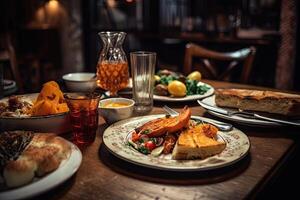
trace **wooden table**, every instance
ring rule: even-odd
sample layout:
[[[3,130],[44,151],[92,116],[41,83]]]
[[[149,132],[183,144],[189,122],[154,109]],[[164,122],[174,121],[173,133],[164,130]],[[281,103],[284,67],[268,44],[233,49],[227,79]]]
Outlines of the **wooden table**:
[[[83,151],[83,161],[77,173],[70,179],[56,188],[36,198],[37,199],[84,199],[88,200],[97,199],[239,199],[256,197],[263,190],[265,185],[276,176],[282,165],[286,164],[287,160],[294,150],[297,144],[297,140],[291,136],[298,131],[295,129],[277,129],[254,128],[233,124],[238,128],[243,131],[249,136],[251,143],[250,153],[246,158],[231,166],[218,170],[203,172],[191,172],[185,173],[160,171],[134,165],[119,159],[109,153],[102,143],[102,136],[103,132],[107,126],[102,119],[100,121],[99,131],[95,142]],[[210,81],[208,82],[217,88],[238,87],[254,87],[229,83]],[[192,109],[192,114],[197,115],[204,115],[205,111],[196,104],[188,104]],[[161,104],[156,104],[151,114],[162,113]],[[179,110],[185,103],[177,103],[168,105]],[[213,117],[206,114],[204,116]]]

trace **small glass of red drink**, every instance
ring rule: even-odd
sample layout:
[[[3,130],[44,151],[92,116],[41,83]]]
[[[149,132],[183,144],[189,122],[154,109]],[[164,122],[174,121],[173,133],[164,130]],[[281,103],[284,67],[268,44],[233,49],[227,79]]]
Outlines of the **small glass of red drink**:
[[[70,119],[72,127],[73,136],[73,140],[75,144],[80,145],[88,145],[94,142],[98,125],[98,108],[100,97],[100,95],[95,93],[83,94],[85,93],[70,93],[64,95],[67,104],[70,110]]]

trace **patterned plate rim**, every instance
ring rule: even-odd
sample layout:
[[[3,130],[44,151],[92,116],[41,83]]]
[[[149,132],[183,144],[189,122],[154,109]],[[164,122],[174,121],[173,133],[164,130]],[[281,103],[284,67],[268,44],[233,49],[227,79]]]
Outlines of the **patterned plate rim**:
[[[234,156],[229,160],[221,163],[208,166],[188,166],[189,163],[199,163],[215,159],[218,160],[219,157],[226,158],[219,155],[216,155],[205,159],[176,161],[177,160],[165,159],[171,162],[178,162],[178,165],[170,165],[150,163],[151,159],[158,161],[163,160],[160,155],[160,157],[151,157],[148,155],[144,155],[138,152],[133,150],[131,146],[125,145],[124,140],[130,130],[128,125],[133,124],[137,124],[140,120],[144,123],[149,120],[165,116],[163,115],[147,115],[149,116],[136,117],[123,120],[115,123],[108,127],[103,133],[102,138],[103,143],[110,153],[123,160],[139,166],[155,169],[167,171],[203,171],[217,169],[232,165],[236,163],[245,157],[249,153],[251,144],[249,139],[246,134],[239,130],[235,128],[229,132],[219,132],[220,136],[226,141],[226,147],[222,153],[220,154],[225,154],[223,152],[230,151],[230,146],[232,149],[233,142],[244,142],[245,147],[243,149],[241,143],[239,147],[242,148],[240,154]],[[128,130],[123,132],[119,136],[119,140],[116,141],[122,144],[117,148],[111,141],[111,131],[117,128],[122,128],[124,125]],[[138,156],[142,157],[142,159],[132,158],[125,152],[129,150]],[[235,133],[240,138],[235,139],[233,135]],[[177,166],[181,163],[188,163],[184,166]],[[115,148],[120,149],[117,152]],[[143,160],[147,161],[146,164]],[[230,142],[230,140],[234,140]],[[205,119],[209,120],[208,118]]]

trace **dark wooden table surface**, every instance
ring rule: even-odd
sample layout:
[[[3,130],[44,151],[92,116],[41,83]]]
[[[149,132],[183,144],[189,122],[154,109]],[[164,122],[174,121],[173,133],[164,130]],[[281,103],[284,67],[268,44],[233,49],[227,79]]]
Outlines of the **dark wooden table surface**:
[[[288,127],[282,128],[269,128],[249,127],[233,124],[238,128],[246,133],[250,139],[251,143],[250,153],[244,159],[233,165],[222,169],[203,172],[191,172],[185,173],[160,171],[134,165],[119,159],[109,153],[102,143],[102,134],[107,126],[101,118],[96,140],[92,145],[83,150],[83,160],[81,166],[76,174],[70,179],[56,188],[36,198],[37,199],[84,199],[88,200],[97,199],[180,199],[239,199],[256,197],[264,188],[267,183],[272,180],[280,170],[281,166],[285,165],[298,143],[292,135],[297,135],[297,130]],[[229,83],[209,81],[215,88],[244,87],[254,87]],[[193,115],[203,115],[211,118],[201,107],[194,103],[189,103]],[[151,114],[164,113],[161,108],[162,104],[157,103]],[[179,110],[186,104],[184,103],[168,104],[168,105]]]

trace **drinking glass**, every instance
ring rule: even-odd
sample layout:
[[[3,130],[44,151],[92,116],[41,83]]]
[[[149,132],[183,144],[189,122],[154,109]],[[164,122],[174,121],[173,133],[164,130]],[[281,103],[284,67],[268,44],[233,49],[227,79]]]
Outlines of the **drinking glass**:
[[[73,136],[73,140],[75,144],[82,145],[88,145],[94,142],[98,125],[98,106],[100,98],[100,95],[95,93],[88,94],[80,93],[72,93],[64,95],[66,102],[70,110],[70,119],[72,128]]]
[[[131,52],[130,55],[131,67],[133,86],[133,98],[135,102],[135,112],[139,114],[140,113],[141,114],[146,113],[151,111],[153,106],[153,99],[154,79],[154,75],[156,60],[156,53],[152,52],[140,51],[136,51],[138,52]]]
[[[109,91],[111,96],[116,96],[119,90],[127,87],[129,79],[128,64],[125,52],[123,50],[122,45],[125,38],[126,34],[125,32],[100,32],[99,34],[103,43],[103,47],[99,56],[97,67],[97,85],[102,88]]]

